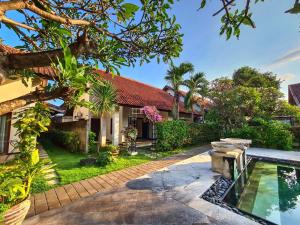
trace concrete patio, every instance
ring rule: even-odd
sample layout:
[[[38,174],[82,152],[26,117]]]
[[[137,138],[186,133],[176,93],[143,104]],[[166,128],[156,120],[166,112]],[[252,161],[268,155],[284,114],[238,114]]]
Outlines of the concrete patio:
[[[82,198],[61,208],[51,210],[27,219],[23,225],[44,224],[42,225],[59,224],[68,224],[72,225],[83,224],[167,224],[234,224],[253,225],[258,224],[253,221],[218,206],[210,203],[200,198],[203,192],[209,188],[215,181],[219,175],[211,171],[211,162],[210,157],[206,152],[181,161],[162,169],[130,181],[116,189],[96,193],[88,197]]]

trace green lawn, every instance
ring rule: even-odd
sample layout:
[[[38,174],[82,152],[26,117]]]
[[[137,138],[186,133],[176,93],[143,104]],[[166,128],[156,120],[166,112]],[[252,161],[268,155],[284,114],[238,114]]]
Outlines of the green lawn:
[[[139,150],[139,154],[135,156],[131,156],[122,154],[112,163],[104,167],[96,165],[92,166],[80,166],[79,162],[82,159],[87,158],[87,154],[75,153],[71,153],[47,140],[42,140],[41,143],[48,154],[52,161],[52,162],[56,164],[55,169],[58,174],[60,181],[59,185],[64,185],[99,175],[141,164],[158,159],[163,158],[186,151],[192,147],[187,147],[164,152],[153,152],[146,148]],[[55,187],[54,185],[48,185],[42,174],[34,179],[31,190],[32,194],[41,192],[46,191]],[[5,165],[0,165],[0,170],[8,169],[14,166],[15,161],[13,161]]]
[[[87,157],[87,155],[78,153],[71,153],[62,148],[55,145],[51,142],[47,140],[43,140],[42,144],[45,149],[53,162],[56,164],[55,168],[59,176],[60,180],[60,185],[68,184],[74,182],[84,179],[122,169],[144,163],[155,159],[169,156],[183,151],[183,149],[176,150],[171,152],[155,153],[145,153],[139,154],[135,156],[121,155],[112,163],[105,167],[101,167],[97,165],[91,166],[80,166],[79,161]]]

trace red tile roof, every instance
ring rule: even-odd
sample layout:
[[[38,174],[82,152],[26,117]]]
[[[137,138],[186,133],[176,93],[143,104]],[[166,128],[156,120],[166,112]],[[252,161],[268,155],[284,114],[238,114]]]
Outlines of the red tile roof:
[[[105,79],[111,81],[115,86],[118,92],[118,104],[131,106],[138,107],[142,107],[147,105],[152,106],[156,106],[157,109],[164,111],[171,111],[172,109],[173,98],[166,92],[159,88],[157,88],[141,82],[127,78],[116,75],[112,75],[111,73],[107,73],[101,70],[96,71]],[[188,113],[184,108],[184,104],[180,103],[180,112]]]
[[[300,106],[300,83],[296,83],[298,84],[293,84],[288,86],[288,99],[290,104]]]
[[[51,76],[55,76],[55,71],[52,67],[48,66],[46,67],[37,67],[31,68],[33,72],[37,73],[38,74],[46,75]],[[2,52],[8,54],[24,54],[28,52],[24,51],[23,51],[19,49],[13,48],[13,47],[2,44],[0,44],[0,52]]]

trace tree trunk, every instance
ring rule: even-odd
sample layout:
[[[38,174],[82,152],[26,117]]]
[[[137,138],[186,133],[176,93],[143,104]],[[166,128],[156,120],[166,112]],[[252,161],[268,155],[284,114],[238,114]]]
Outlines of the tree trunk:
[[[98,139],[97,148],[97,152],[99,155],[101,144],[102,146],[102,126],[101,128],[102,124],[101,122],[102,114],[103,113],[100,113],[99,118],[99,130]]]
[[[193,110],[192,108],[191,115],[191,119],[193,123],[194,121],[194,115]]]
[[[59,88],[51,92],[43,92],[37,91],[20,97],[12,100],[10,100],[0,103],[0,116],[10,112],[21,107],[23,107],[32,103],[34,103],[38,101],[45,101],[55,99],[61,97],[65,97],[69,96],[70,92],[69,88]]]

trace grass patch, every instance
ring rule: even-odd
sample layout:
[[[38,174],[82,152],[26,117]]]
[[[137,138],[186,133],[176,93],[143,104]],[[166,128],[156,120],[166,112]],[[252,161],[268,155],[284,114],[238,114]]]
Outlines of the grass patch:
[[[61,185],[68,184],[95,176],[108,173],[114,171],[145,163],[152,160],[150,157],[143,154],[139,154],[135,156],[121,155],[112,163],[104,167],[101,167],[97,165],[91,166],[80,166],[79,161],[87,157],[87,154],[75,153],[71,153],[47,140],[42,141],[43,146],[52,160],[52,162],[56,164],[55,168],[59,176]]]
[[[71,153],[47,140],[41,140],[42,144],[44,148],[47,152],[52,161],[52,162],[56,164],[55,168],[58,175],[60,179],[60,185],[68,184],[95,176],[130,167],[141,164],[158,159],[167,157],[176,154],[183,152],[190,148],[185,148],[177,149],[172,151],[158,152],[149,152],[146,148],[134,156],[130,156],[125,154],[121,154],[115,161],[108,165],[104,167],[100,167],[99,165],[87,166],[80,166],[79,161],[87,157],[87,155],[82,153]]]

